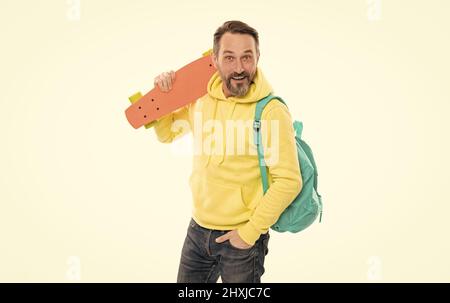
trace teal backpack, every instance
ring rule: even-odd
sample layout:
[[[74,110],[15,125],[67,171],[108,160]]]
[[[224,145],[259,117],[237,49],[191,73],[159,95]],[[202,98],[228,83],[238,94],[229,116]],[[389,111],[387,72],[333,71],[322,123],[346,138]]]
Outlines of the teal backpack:
[[[278,232],[284,232],[288,231],[294,233],[304,230],[314,222],[320,213],[319,223],[322,218],[322,204],[321,197],[317,191],[317,178],[318,174],[311,148],[301,139],[301,135],[303,128],[303,124],[299,121],[294,121],[293,126],[296,133],[295,137],[299,163],[301,170],[303,185],[300,193],[283,212],[275,224],[270,228]],[[253,123],[254,133],[254,140],[258,153],[258,159],[261,173],[264,195],[268,188],[267,168],[264,162],[262,141],[260,129],[261,125],[260,120],[264,108],[272,99],[276,99],[287,105],[280,97],[269,94],[268,96],[258,101],[255,112],[254,125]]]

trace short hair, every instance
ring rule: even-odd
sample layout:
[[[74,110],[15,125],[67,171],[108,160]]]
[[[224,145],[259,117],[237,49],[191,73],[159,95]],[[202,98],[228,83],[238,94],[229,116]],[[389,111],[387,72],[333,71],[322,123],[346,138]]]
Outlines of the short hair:
[[[233,20],[231,21],[227,21],[217,29],[214,35],[213,48],[213,52],[217,57],[219,52],[220,46],[220,42],[221,38],[224,34],[228,32],[232,33],[247,34],[251,35],[254,39],[256,48],[256,52],[259,53],[259,36],[256,30],[245,23],[237,20]]]

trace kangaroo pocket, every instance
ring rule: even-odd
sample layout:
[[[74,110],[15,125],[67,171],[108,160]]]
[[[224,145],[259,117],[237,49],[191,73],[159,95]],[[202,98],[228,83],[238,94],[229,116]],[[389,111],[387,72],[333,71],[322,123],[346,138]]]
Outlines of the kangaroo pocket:
[[[198,179],[195,175],[190,178],[190,184],[193,197],[194,215],[204,223],[219,226],[236,225],[247,221],[250,216],[252,211],[247,207],[243,200],[241,186],[230,184],[225,184],[215,181]]]

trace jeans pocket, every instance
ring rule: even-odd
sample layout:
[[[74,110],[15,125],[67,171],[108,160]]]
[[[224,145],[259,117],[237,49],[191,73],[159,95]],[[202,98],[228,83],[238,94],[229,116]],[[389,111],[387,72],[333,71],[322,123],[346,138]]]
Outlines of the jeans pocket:
[[[245,251],[250,251],[257,245],[252,245],[251,247],[247,248],[239,248],[233,245],[230,240],[226,240],[225,243],[227,243],[229,247],[230,247],[235,250],[240,251],[247,252]]]
[[[189,228],[198,232],[204,233],[206,229],[202,227],[197,223],[195,221],[192,217],[189,223]]]
[[[269,233],[268,233],[263,237],[262,242],[264,255],[267,255],[269,251],[268,246],[268,244],[270,237]]]

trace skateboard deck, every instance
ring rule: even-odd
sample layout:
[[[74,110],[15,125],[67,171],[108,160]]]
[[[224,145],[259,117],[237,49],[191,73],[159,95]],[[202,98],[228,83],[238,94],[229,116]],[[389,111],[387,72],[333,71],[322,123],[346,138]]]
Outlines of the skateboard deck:
[[[175,79],[172,84],[172,89],[168,92],[163,92],[156,86],[146,94],[144,96],[139,92],[128,98],[132,104],[125,111],[126,117],[130,124],[136,129],[145,125],[146,128],[152,127],[156,121],[158,119],[186,105],[195,101],[207,93],[207,85],[210,79],[217,70],[212,63],[211,50],[204,53],[202,57],[186,65],[175,72]]]

